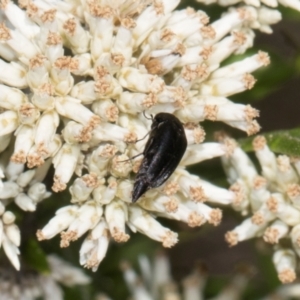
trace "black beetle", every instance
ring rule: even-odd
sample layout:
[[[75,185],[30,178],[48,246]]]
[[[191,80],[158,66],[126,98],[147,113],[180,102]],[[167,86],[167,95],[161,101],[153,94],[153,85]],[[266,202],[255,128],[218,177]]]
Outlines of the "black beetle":
[[[187,140],[182,123],[173,115],[169,113],[158,113],[153,119],[150,135],[143,152],[144,157],[134,183],[132,198],[132,202],[136,202],[147,190],[158,187],[164,183],[172,174],[178,165],[187,147]]]

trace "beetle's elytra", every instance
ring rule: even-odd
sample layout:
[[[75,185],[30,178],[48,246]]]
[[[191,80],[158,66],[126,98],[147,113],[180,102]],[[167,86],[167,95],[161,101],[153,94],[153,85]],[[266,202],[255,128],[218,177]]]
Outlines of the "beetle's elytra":
[[[153,119],[150,134],[143,153],[144,157],[134,183],[132,198],[132,202],[136,202],[147,190],[160,186],[169,178],[176,168],[185,152],[187,145],[187,140],[182,123],[174,115],[167,113],[158,113]]]

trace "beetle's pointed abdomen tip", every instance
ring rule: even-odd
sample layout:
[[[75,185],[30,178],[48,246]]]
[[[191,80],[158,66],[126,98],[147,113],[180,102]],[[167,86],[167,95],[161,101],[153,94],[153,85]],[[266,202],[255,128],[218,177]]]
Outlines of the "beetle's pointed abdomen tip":
[[[141,180],[135,182],[132,195],[132,202],[134,203],[149,189],[149,185]]]

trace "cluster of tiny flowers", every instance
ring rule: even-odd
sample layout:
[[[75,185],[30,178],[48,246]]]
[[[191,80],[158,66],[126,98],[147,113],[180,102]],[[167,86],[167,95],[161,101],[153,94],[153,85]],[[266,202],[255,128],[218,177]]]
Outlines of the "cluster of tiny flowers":
[[[227,232],[226,237],[227,242],[232,246],[236,245],[237,243],[251,238],[260,237],[266,242],[274,245],[274,249],[273,262],[277,271],[280,281],[284,283],[288,283],[296,280],[296,270],[300,254],[300,184],[299,180],[300,172],[300,161],[297,159],[292,159],[287,156],[283,155],[276,156],[269,148],[263,136],[257,136],[253,141],[253,147],[261,168],[261,175],[259,174],[254,165],[243,150],[232,140],[228,138],[224,138],[224,143],[231,144],[232,151],[226,156],[222,157],[224,168],[231,186],[230,190],[236,193],[236,198],[232,205],[234,209],[238,210],[244,215],[251,214],[243,222],[231,231]],[[283,246],[281,242],[288,240],[290,241]]]
[[[34,211],[38,203],[51,195],[51,193],[47,191],[45,185],[41,182],[47,173],[50,164],[45,164],[41,167],[31,170],[24,171],[24,165],[12,162],[8,160],[11,151],[5,151],[0,157],[0,169],[2,178],[0,184],[0,242],[7,256],[16,269],[20,270],[20,264],[18,256],[20,253],[19,248],[21,240],[20,231],[18,227],[15,223],[16,218],[13,212],[6,210],[6,207],[13,202],[24,211]]]
[[[243,2],[247,5],[249,5],[257,8],[257,11],[259,16],[260,22],[254,25],[255,27],[263,32],[268,33],[272,33],[272,29],[269,25],[277,23],[281,20],[281,12],[276,9],[278,5],[282,5],[296,10],[300,11],[300,1],[298,0],[239,0],[198,0],[196,1],[208,5],[214,3],[216,3],[222,6],[231,6]]]
[[[0,19],[0,63],[2,70],[0,77],[0,160],[9,161],[16,172],[15,180],[9,178],[0,191],[24,210],[33,211],[37,203],[49,195],[41,184],[44,176],[37,176],[38,171],[25,171],[24,167],[47,170],[52,163],[54,167],[53,192],[62,192],[70,183],[71,205],[60,208],[46,226],[37,232],[38,240],[49,239],[61,233],[61,246],[65,247],[86,233],[80,252],[80,263],[95,271],[106,253],[111,238],[117,242],[127,242],[126,224],[133,232],[138,231],[161,243],[167,248],[177,243],[177,234],[162,226],[154,217],[161,216],[185,222],[194,228],[207,222],[216,225],[221,221],[221,211],[208,206],[205,201],[230,205],[235,198],[234,192],[219,188],[188,173],[184,167],[210,158],[224,155],[227,151],[226,146],[218,143],[203,143],[205,132],[198,123],[205,120],[220,121],[253,135],[260,129],[255,119],[259,113],[249,105],[235,104],[226,97],[254,87],[255,79],[250,73],[269,63],[268,55],[262,52],[225,66],[219,66],[230,55],[243,53],[252,46],[255,34],[251,29],[268,24],[268,20],[261,18],[256,8],[246,6],[231,10],[218,20],[208,25],[209,18],[204,12],[191,9],[174,10],[180,1],[114,1],[110,4],[106,1],[46,0],[20,1],[19,6],[8,0],[2,0]],[[146,140],[134,143],[148,133],[152,122],[143,117],[144,110],[148,115],[164,111],[176,115],[184,125],[189,146],[180,166],[162,188],[149,191],[137,204],[131,205],[131,197],[133,182],[130,178],[132,172],[137,172],[142,159],[127,160],[143,151]],[[39,185],[34,193],[30,193],[35,185]],[[18,183],[20,176],[25,182]],[[74,174],[77,178],[71,183]],[[18,192],[12,192],[14,187]]]
[[[216,295],[211,298],[205,297],[206,282],[209,277],[206,268],[203,264],[199,264],[190,274],[181,281],[181,286],[173,280],[170,270],[170,263],[166,255],[162,252],[155,255],[153,263],[145,256],[141,255],[138,257],[139,267],[139,274],[133,269],[130,263],[126,261],[121,264],[121,268],[123,272],[123,276],[131,296],[130,299],[135,300],[226,300],[237,300],[244,299],[244,293],[248,286],[250,280],[256,274],[255,269],[250,266],[239,266],[236,270],[230,277],[228,283]],[[283,300],[298,299],[300,296],[300,283],[281,285],[267,295],[261,298],[256,298],[262,300],[273,300],[278,299]],[[99,293],[94,300],[111,300],[111,298],[103,293]]]
[[[90,278],[83,273],[81,269],[75,268],[68,263],[54,255],[50,255],[46,258],[50,270],[42,274],[29,268],[26,268],[19,272],[10,267],[0,266],[0,281],[1,299],[10,300],[31,300],[38,299],[49,300],[53,299],[62,300],[64,299],[64,294],[60,284],[69,287],[80,285],[85,285],[90,283]]]
[[[186,300],[197,300],[206,299],[204,293],[208,276],[206,268],[200,263],[193,271],[192,273],[183,279],[181,287],[172,279],[170,268],[170,263],[166,255],[162,253],[159,253],[155,255],[153,262],[150,262],[146,256],[139,256],[140,275],[136,272],[128,262],[122,262],[121,267],[124,278],[131,295],[131,299],[136,300],[155,300],[159,299]],[[251,268],[240,268],[231,278],[228,284],[217,294],[210,300],[235,300],[242,299],[242,295],[246,287],[253,272],[252,272]],[[100,294],[95,300],[109,300],[110,298]]]

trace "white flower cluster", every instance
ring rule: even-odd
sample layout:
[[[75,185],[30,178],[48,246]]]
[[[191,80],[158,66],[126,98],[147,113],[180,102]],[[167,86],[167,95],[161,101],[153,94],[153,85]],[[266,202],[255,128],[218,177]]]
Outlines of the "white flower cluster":
[[[20,264],[18,256],[20,253],[19,248],[21,240],[20,230],[15,223],[16,216],[10,211],[6,211],[4,206],[0,201],[0,244],[4,250],[6,255],[17,270],[20,270]]]
[[[251,214],[251,216],[247,218],[239,225],[231,231],[227,232],[226,237],[227,242],[232,246],[240,242],[251,238],[260,237],[266,242],[274,245],[274,251],[273,262],[277,271],[280,281],[284,283],[288,283],[296,280],[296,268],[299,263],[300,249],[300,184],[299,180],[300,172],[300,161],[296,159],[292,160],[287,156],[283,155],[276,156],[268,147],[264,136],[257,136],[253,141],[254,150],[261,167],[261,176],[245,152],[232,140],[225,138],[223,142],[232,144],[234,150],[227,156],[222,157],[224,168],[227,174],[228,180],[232,185],[230,189],[236,193],[236,198],[233,204],[233,208],[239,211],[244,215]],[[290,246],[281,246],[281,241],[290,240]]]
[[[22,270],[22,272],[17,272],[11,268],[0,267],[0,281],[1,299],[10,300],[18,300],[16,299],[29,300],[39,299],[48,300],[55,299],[60,300],[64,300],[64,294],[60,284],[70,287],[77,285],[85,285],[90,283],[90,278],[83,273],[81,269],[75,268],[68,263],[54,255],[48,255],[47,260],[49,267],[49,273],[45,274],[42,274],[34,270],[28,269]]]
[[[123,276],[129,290],[132,300],[153,300],[157,299],[176,300],[239,300],[245,298],[245,290],[249,287],[249,283],[256,272],[254,268],[246,265],[238,267],[230,277],[228,283],[216,295],[211,298],[205,297],[207,279],[209,275],[204,264],[198,264],[191,274],[184,278],[180,285],[172,279],[170,268],[170,263],[167,256],[163,253],[157,253],[152,262],[146,256],[142,255],[138,256],[139,270],[139,274],[134,270],[129,262],[125,261],[120,265],[123,272]],[[261,298],[256,298],[262,300],[273,300],[278,299],[282,300],[297,299],[300,297],[300,283],[281,285],[267,295]],[[111,300],[111,298],[103,293],[100,293],[93,299],[98,300]]]
[[[15,215],[10,211],[6,210],[6,207],[13,202],[20,208],[25,211],[33,211],[36,209],[36,205],[43,200],[51,195],[51,193],[47,191],[45,185],[41,183],[48,170],[49,164],[46,164],[41,167],[31,170],[24,171],[24,165],[11,162],[7,162],[11,151],[5,151],[0,158],[0,167],[2,178],[0,189],[0,242],[7,256],[16,269],[20,270],[20,264],[18,256],[20,253],[19,248],[21,240],[20,231],[18,227],[15,223]]]
[[[138,275],[128,262],[124,262],[121,267],[123,271],[123,275],[133,300],[153,300],[158,299],[191,300],[197,300],[206,299],[204,292],[208,275],[205,267],[200,263],[190,275],[183,279],[182,284],[182,291],[180,288],[172,278],[170,268],[170,263],[167,257],[163,253],[159,253],[154,258],[152,264],[146,256],[139,256],[139,263],[141,274],[141,276]],[[240,268],[232,277],[227,285],[215,296],[210,300],[235,300],[242,299],[241,297],[247,286],[252,273],[251,268]],[[102,298],[105,299],[109,300],[109,298]],[[100,297],[95,300],[101,299]]]
[[[239,4],[243,2],[247,5],[255,7],[257,10],[258,18],[259,22],[255,22],[254,28],[258,29],[263,32],[268,33],[273,33],[272,29],[269,25],[278,23],[282,18],[280,10],[274,9],[281,5],[300,11],[300,0],[198,0],[196,1],[208,5],[213,3],[217,3],[218,5],[225,6],[230,6],[234,5]]]
[[[125,229],[126,224],[133,232],[139,231],[169,248],[177,242],[177,234],[162,226],[154,217],[161,216],[186,222],[191,226],[199,226],[206,222],[218,224],[221,218],[221,210],[209,207],[204,201],[228,204],[234,200],[235,193],[214,186],[185,171],[184,167],[210,158],[223,155],[227,152],[226,147],[217,143],[201,144],[205,134],[199,123],[204,120],[221,121],[252,135],[260,129],[255,119],[259,114],[252,106],[232,103],[227,97],[253,87],[255,80],[250,73],[269,63],[268,54],[261,52],[220,68],[221,63],[231,55],[244,53],[253,44],[254,34],[252,28],[269,24],[267,19],[260,19],[255,8],[247,6],[232,10],[208,26],[209,17],[202,11],[195,11],[191,8],[175,11],[180,0],[162,1],[104,1],[48,0],[20,1],[19,6],[8,0],[2,0],[0,18],[0,63],[2,70],[0,77],[0,150],[13,148],[10,158],[11,163],[20,168],[47,168],[52,162],[55,169],[53,191],[58,192],[65,190],[73,175],[77,176],[70,188],[72,204],[59,209],[47,225],[37,233],[39,240],[49,239],[61,232],[61,246],[66,247],[71,242],[88,233],[80,251],[80,263],[95,270],[106,253],[111,236],[117,242],[125,242],[129,237]],[[130,178],[130,172],[137,172],[141,159],[136,159],[131,162],[126,159],[144,151],[145,140],[133,144],[148,133],[151,123],[143,115],[144,111],[152,115],[162,111],[175,114],[184,124],[189,145],[181,165],[166,184],[160,188],[150,191],[136,205],[130,205],[133,182]],[[31,211],[47,194],[33,199],[29,193],[34,183],[25,194],[21,188],[17,195],[11,196],[22,209]],[[30,177],[35,178],[34,171],[25,171],[17,176]],[[6,188],[5,182],[1,192],[9,193]],[[1,153],[0,159],[9,159]],[[36,184],[42,184],[40,176]]]

